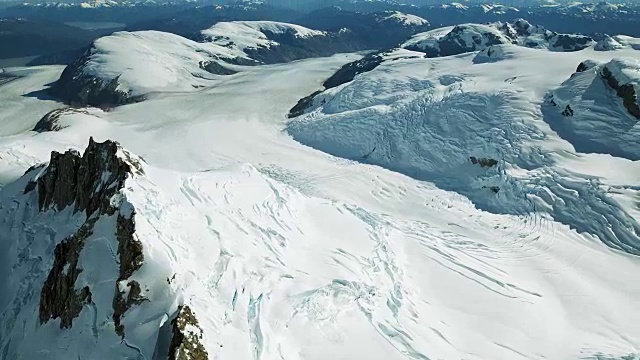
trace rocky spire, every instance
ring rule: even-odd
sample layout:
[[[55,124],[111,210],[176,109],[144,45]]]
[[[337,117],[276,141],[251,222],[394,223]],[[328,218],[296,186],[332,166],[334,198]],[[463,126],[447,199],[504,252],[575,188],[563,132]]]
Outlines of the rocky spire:
[[[52,152],[50,163],[42,175],[37,178],[37,185],[40,211],[44,211],[53,208],[59,211],[74,204],[76,212],[85,211],[88,217],[99,209],[103,212],[109,212],[110,199],[117,191],[121,189],[128,174],[143,172],[139,163],[131,158],[127,152],[121,150],[122,156],[118,154],[121,149],[118,143],[108,140],[100,144],[90,138],[88,147],[82,156],[75,150],[70,150],[64,153]]]
[[[64,153],[52,152],[49,164],[26,186],[25,193],[37,190],[39,211],[60,211],[72,206],[75,213],[84,212],[87,218],[76,232],[59,243],[54,250],[54,262],[41,291],[39,313],[40,323],[45,323],[52,319],[61,319],[60,328],[70,328],[74,319],[79,315],[83,306],[92,302],[92,295],[90,285],[77,290],[76,282],[82,270],[79,266],[79,260],[86,240],[93,235],[94,225],[105,215],[110,216],[118,212],[118,216],[112,221],[114,237],[118,243],[119,267],[120,276],[114,285],[116,289],[113,302],[114,310],[114,321],[117,333],[124,337],[124,327],[120,322],[123,315],[132,305],[141,303],[143,299],[140,294],[140,284],[134,281],[127,282],[130,289],[127,299],[119,288],[119,282],[127,279],[141,267],[144,259],[142,245],[134,234],[135,229],[134,214],[129,211],[125,214],[119,213],[118,204],[112,203],[112,199],[124,186],[125,180],[135,174],[144,174],[140,163],[117,143],[109,140],[98,144],[91,138],[88,146],[83,155],[73,149]]]

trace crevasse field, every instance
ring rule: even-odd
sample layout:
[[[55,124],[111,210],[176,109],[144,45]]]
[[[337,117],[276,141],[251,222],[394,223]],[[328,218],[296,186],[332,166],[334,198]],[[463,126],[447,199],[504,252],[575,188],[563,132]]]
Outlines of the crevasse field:
[[[640,52],[629,45],[610,51],[596,51],[593,44],[578,52],[557,52],[512,44],[453,56],[428,58],[415,51],[397,48],[384,54],[380,65],[346,83],[319,93],[302,115],[288,119],[289,110],[344,65],[363,57],[353,53],[273,65],[237,66],[238,74],[193,79],[199,55],[188,40],[155,33],[120,34],[101,40],[105,46],[91,74],[127,67],[123,85],[147,95],[144,101],[104,110],[88,107],[63,113],[57,121],[57,131],[31,132],[44,113],[65,106],[41,91],[60,77],[62,66],[6,69],[16,77],[0,85],[0,289],[0,359],[166,359],[165,329],[179,305],[188,304],[198,317],[202,343],[210,359],[240,360],[411,359],[509,360],[522,359],[640,359],[640,126],[598,74],[607,65],[638,90]],[[68,210],[38,212],[36,195],[24,192],[28,167],[49,161],[51,151],[84,150],[91,136],[97,141],[114,140],[140,159],[145,174],[133,174],[117,199],[135,212],[136,236],[143,246],[145,262],[132,278],[141,283],[146,301],[128,310],[123,317],[125,337],[114,333],[112,301],[118,261],[111,217],[100,218],[79,256],[82,269],[75,286],[92,286],[92,303],[83,307],[71,328],[61,329],[59,321],[38,322],[40,290],[52,267],[54,246],[78,228],[86,215]],[[237,47],[224,50],[241,52],[256,31],[242,26]],[[121,51],[131,51],[132,66],[111,62]],[[121,47],[118,36],[137,46],[141,38],[149,48]],[[472,163],[469,158],[497,160],[487,167]],[[154,41],[173,42],[159,55]],[[576,74],[579,63],[591,59],[590,68]],[[320,32],[301,29],[303,36],[323,36]],[[574,115],[562,115],[568,104]]]

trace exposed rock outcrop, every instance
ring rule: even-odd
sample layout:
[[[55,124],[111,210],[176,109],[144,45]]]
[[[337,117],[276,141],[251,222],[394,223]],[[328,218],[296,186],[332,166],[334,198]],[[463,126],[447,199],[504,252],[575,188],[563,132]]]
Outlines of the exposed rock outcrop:
[[[561,114],[566,117],[569,117],[574,115],[574,111],[573,110],[570,106],[571,105],[566,105],[565,109],[563,110]]]
[[[624,106],[630,114],[636,118],[640,119],[640,106],[637,102],[637,94],[634,85],[629,83],[624,84],[619,81],[608,67],[612,64],[610,62],[601,69],[601,75],[606,81],[609,86],[616,91],[617,96],[621,98]]]
[[[605,38],[597,42],[593,49],[596,51],[613,51],[621,49],[625,47],[613,38],[609,36],[606,36]]]
[[[376,53],[371,53],[360,59],[344,65],[323,83],[324,90],[319,90],[299,100],[297,104],[289,111],[288,117],[291,118],[297,117],[303,114],[310,107],[311,107],[316,96],[320,94],[325,90],[333,88],[354,80],[356,75],[373,70],[384,61],[381,51]]]
[[[113,307],[114,311],[113,318],[117,334],[124,337],[124,326],[121,322],[125,312],[134,305],[140,304],[146,300],[142,295],[142,291],[140,285],[137,281],[133,280],[126,283],[126,289],[121,289],[122,283],[131,277],[135,271],[141,267],[144,261],[142,243],[136,239],[134,234],[135,228],[135,224],[132,215],[130,218],[120,215],[117,220],[117,224],[116,237],[118,241],[119,271],[119,276],[116,285],[115,293],[113,301]]]
[[[498,161],[494,159],[488,158],[479,158],[472,156],[469,159],[471,163],[475,165],[479,165],[482,167],[493,167],[497,165]]]
[[[79,315],[83,306],[90,303],[92,294],[88,286],[78,290],[75,286],[76,281],[82,270],[77,264],[86,238],[92,234],[96,218],[91,218],[75,234],[59,243],[54,250],[55,258],[53,266],[42,289],[40,297],[39,318],[41,325],[53,319],[61,319],[60,328],[70,328],[74,319]]]
[[[203,332],[194,313],[189,306],[182,306],[179,310],[177,316],[171,321],[172,329],[172,337],[168,356],[168,360],[209,360],[208,353],[202,344]]]
[[[359,51],[362,47],[350,32],[325,33],[324,35],[318,36],[299,37],[292,31],[278,33],[262,30],[268,39],[278,44],[277,46],[250,48],[245,49],[244,52],[251,58],[265,64],[271,64],[288,62],[308,58],[331,56],[337,53]]]
[[[288,117],[293,118],[297,117],[303,114],[308,108],[312,106],[315,97],[323,92],[322,90],[319,90],[299,100],[295,106],[289,111]]]
[[[76,151],[71,150],[64,153],[52,152],[50,163],[25,187],[25,194],[37,190],[39,208],[41,212],[52,211],[60,211],[72,207],[73,213],[84,213],[86,220],[76,232],[59,243],[55,249],[55,259],[41,292],[39,308],[39,317],[41,325],[52,319],[61,319],[60,328],[71,328],[74,320],[80,313],[84,305],[91,303],[93,298],[89,285],[77,290],[76,283],[82,270],[78,264],[86,240],[93,235],[94,227],[98,221],[113,225],[113,232],[118,244],[119,276],[117,281],[114,285],[116,289],[113,301],[115,327],[118,334],[124,337],[124,327],[121,323],[121,319],[129,308],[144,301],[141,285],[136,280],[126,281],[142,266],[144,259],[142,244],[135,236],[134,212],[129,209],[123,210],[119,208],[120,204],[113,202],[114,196],[123,189],[126,179],[135,174],[143,174],[141,164],[117,143],[112,141],[97,143],[91,138],[87,148],[82,156]],[[118,213],[116,220],[110,220],[110,216]],[[126,291],[120,288],[126,283]]]
[[[55,109],[44,115],[36,124],[33,129],[33,131],[40,132],[45,132],[58,131],[66,127],[58,123],[61,116],[67,114],[79,113],[84,114],[88,114],[88,111],[78,108],[68,107],[63,108]]]
[[[44,174],[37,179],[37,184],[39,200],[39,207],[42,211],[52,208],[59,210],[71,205],[75,206],[75,211],[85,211],[89,217],[98,210],[102,213],[113,213],[110,203],[110,198],[123,187],[125,180],[129,174],[142,172],[141,165],[132,159],[126,160],[117,155],[121,149],[117,143],[112,141],[97,143],[91,138],[88,146],[82,158],[77,151],[71,150],[64,153],[52,152],[50,164]]]
[[[356,75],[373,70],[383,62],[383,57],[378,53],[372,53],[356,61],[347,64],[342,67],[322,84],[326,89],[333,88],[351,81],[355,78]]]
[[[576,70],[577,73],[583,72],[594,68],[600,65],[599,64],[599,63],[595,61],[591,60],[584,60],[586,61],[582,61],[578,66]]]
[[[221,65],[219,62],[215,61],[202,61],[199,65],[201,69],[202,69],[212,74],[217,75],[231,75],[237,73],[237,71],[232,70]]]

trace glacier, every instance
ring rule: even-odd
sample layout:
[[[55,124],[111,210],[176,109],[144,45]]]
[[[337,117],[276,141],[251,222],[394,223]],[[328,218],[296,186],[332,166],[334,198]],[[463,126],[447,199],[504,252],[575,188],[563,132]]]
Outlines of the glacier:
[[[640,356],[640,318],[638,314],[639,228],[638,161],[613,150],[612,142],[604,142],[605,151],[587,151],[555,126],[567,104],[586,121],[573,128],[575,138],[588,139],[589,129],[599,131],[594,138],[637,139],[636,131],[621,132],[617,122],[630,119],[621,99],[601,77],[604,64],[630,65],[614,59],[638,58],[632,46],[598,52],[592,45],[578,52],[557,52],[505,43],[483,53],[474,52],[427,59],[422,52],[400,49],[380,53],[381,63],[329,89],[322,85],[344,66],[363,58],[359,53],[250,67],[195,90],[154,83],[142,92],[158,91],[143,101],[105,109],[86,107],[71,109],[54,99],[23,95],[41,91],[64,71],[60,66],[9,70],[17,79],[0,86],[0,132],[0,250],[4,258],[0,265],[0,359],[97,359],[291,359],[626,359]],[[61,316],[40,301],[54,279],[70,279],[63,288],[74,311]],[[50,175],[61,164],[59,156],[93,170],[74,179]],[[290,108],[308,94],[315,94],[299,116],[288,118]],[[176,58],[158,71],[180,71],[193,62]],[[56,262],[56,248],[67,249],[73,244],[68,263]],[[591,91],[608,106],[597,107],[581,94]],[[84,190],[75,198],[60,197],[69,188]],[[624,151],[637,151],[637,142],[629,141]],[[124,172],[102,164],[126,164]],[[39,123],[47,113],[49,125]],[[576,72],[582,62],[588,70]]]

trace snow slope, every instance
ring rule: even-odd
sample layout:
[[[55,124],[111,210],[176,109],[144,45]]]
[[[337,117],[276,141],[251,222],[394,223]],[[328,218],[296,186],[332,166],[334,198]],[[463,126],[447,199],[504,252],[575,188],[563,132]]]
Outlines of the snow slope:
[[[513,58],[475,65],[474,54],[433,60],[406,50],[390,54],[380,66],[318,96],[314,109],[289,125],[285,115],[300,98],[316,90],[336,70],[360,56],[346,55],[259,67],[236,74],[216,86],[155,97],[106,112],[63,113],[58,121],[66,127],[54,132],[24,132],[0,138],[0,164],[18,175],[4,179],[0,199],[0,247],[5,261],[0,262],[0,352],[2,358],[93,359],[164,359],[179,323],[197,352],[182,353],[188,360],[205,351],[210,359],[518,359],[619,359],[639,356],[638,257],[608,247],[597,238],[607,223],[616,236],[627,235],[639,213],[635,204],[639,163],[611,156],[581,153],[547,127],[539,108],[545,94],[572,73],[582,57],[609,62],[608,52],[552,53],[514,46]],[[101,215],[78,257],[82,269],[73,289],[89,287],[94,295],[83,305],[71,328],[61,329],[59,318],[39,325],[38,299],[53,262],[55,247],[87,219],[71,209],[38,212],[39,188],[23,193],[29,182],[46,168],[37,168],[22,176],[29,166],[50,160],[50,150],[85,149],[89,138],[118,140],[144,172],[129,176],[113,198],[119,213],[135,216],[134,238],[141,242],[145,261],[128,279],[137,281],[146,298],[123,313],[124,339],[117,335],[113,306],[117,279],[117,227],[112,216]],[[328,145],[340,140],[345,151],[370,150],[387,128],[387,141],[367,161],[387,166],[386,153],[396,164],[414,155],[415,165],[434,173],[452,169],[451,185],[503,185],[498,195],[485,188],[464,196],[436,178],[421,180],[376,166],[332,156],[296,142],[284,129],[307,141],[322,137]],[[536,206],[556,196],[555,209],[528,208],[517,189],[540,190],[527,195]],[[35,126],[41,116],[6,118],[7,125]],[[482,211],[468,199],[505,205],[505,212]],[[482,168],[478,159],[493,156],[500,160],[498,168]],[[419,139],[428,153],[415,153]]]

